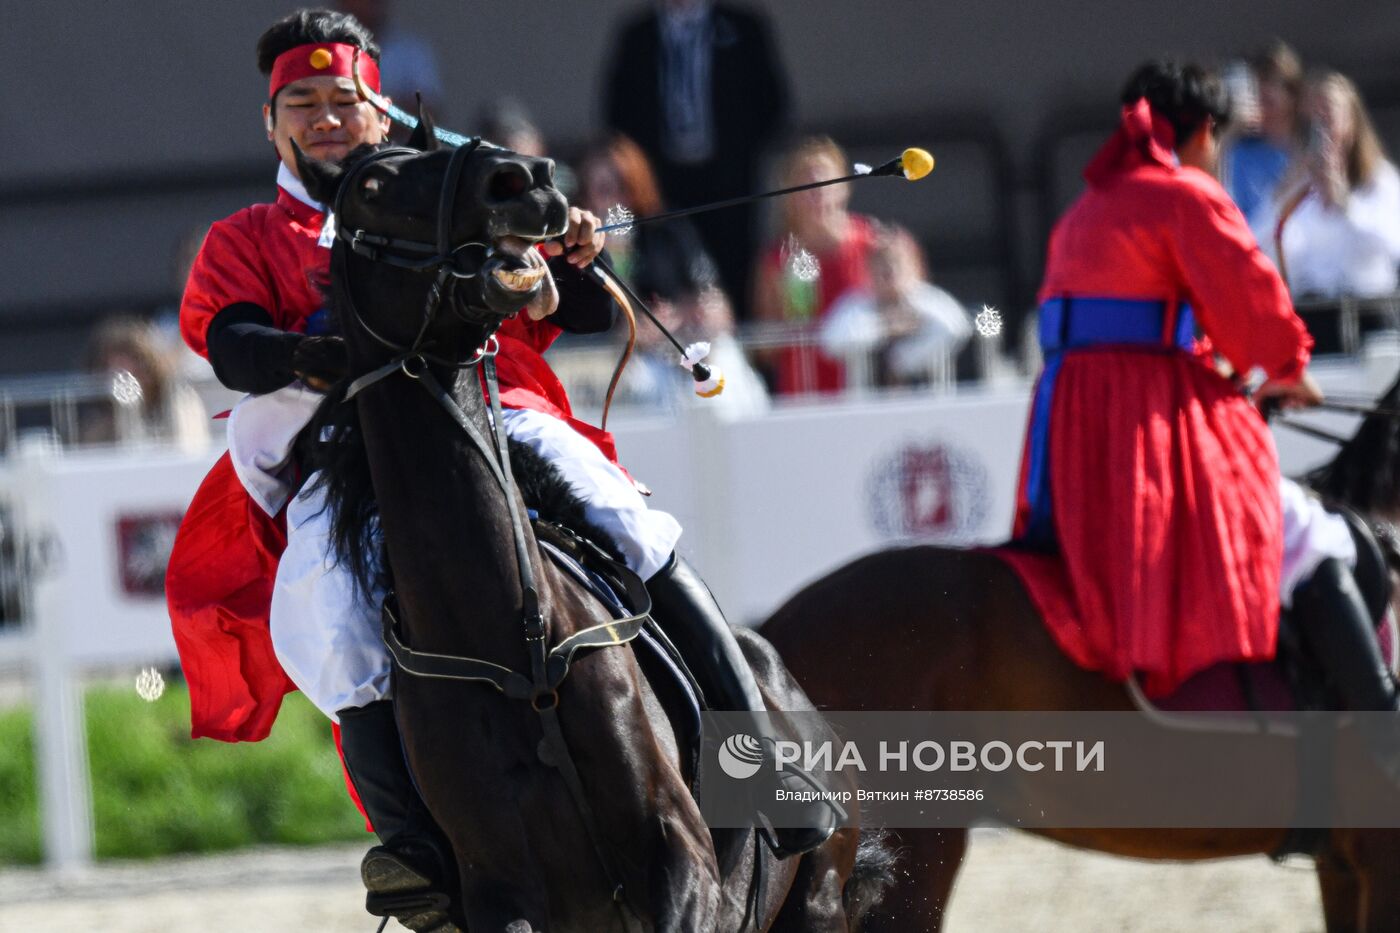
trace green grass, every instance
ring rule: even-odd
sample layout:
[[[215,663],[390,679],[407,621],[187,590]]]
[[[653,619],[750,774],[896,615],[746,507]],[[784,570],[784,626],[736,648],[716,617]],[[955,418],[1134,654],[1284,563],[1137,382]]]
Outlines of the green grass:
[[[138,858],[190,852],[209,852],[256,844],[309,844],[349,840],[370,841],[362,819],[349,799],[327,720],[299,694],[288,695],[271,736],[262,742],[231,745],[207,739],[189,739],[189,697],[183,686],[171,686],[157,702],[145,702],[131,689],[107,687],[88,690],[85,701],[97,854],[98,858]],[[18,706],[0,713],[0,808],[0,863],[35,863],[42,858],[30,710]]]

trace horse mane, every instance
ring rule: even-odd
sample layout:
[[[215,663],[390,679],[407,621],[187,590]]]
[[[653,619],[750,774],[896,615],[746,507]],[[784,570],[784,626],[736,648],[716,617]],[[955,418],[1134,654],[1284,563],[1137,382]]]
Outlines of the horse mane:
[[[346,381],[342,381],[329,392],[298,439],[299,460],[315,478],[301,495],[316,491],[322,493],[330,521],[330,550],[334,563],[348,570],[361,598],[389,587],[387,562],[382,539],[378,533],[378,512],[367,455],[360,430],[358,407],[345,401]]]
[[[1307,473],[1303,482],[1326,498],[1338,500],[1366,514],[1393,514],[1400,509],[1400,419],[1387,413],[1375,413],[1365,417],[1359,428],[1330,462]],[[1400,406],[1400,378],[1397,378],[1376,402],[1376,407],[1393,410]]]

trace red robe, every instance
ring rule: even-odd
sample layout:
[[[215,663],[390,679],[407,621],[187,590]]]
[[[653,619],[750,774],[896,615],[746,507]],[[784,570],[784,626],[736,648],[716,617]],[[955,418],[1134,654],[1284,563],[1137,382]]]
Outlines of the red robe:
[[[1091,185],[1054,228],[1040,300],[1069,297],[1148,300],[1190,305],[1205,336],[1192,353],[1156,347],[1099,346],[1063,352],[1038,437],[1048,470],[1054,551],[999,550],[1017,571],[1062,650],[1076,663],[1120,681],[1138,671],[1149,694],[1166,694],[1196,672],[1220,662],[1267,660],[1275,651],[1282,538],[1278,459],[1267,427],[1247,400],[1214,369],[1209,351],[1218,352],[1241,374],[1259,366],[1272,378],[1297,378],[1308,361],[1311,342],[1273,265],[1262,254],[1240,212],[1213,178],[1193,168],[1176,167],[1170,157],[1170,128],[1152,121],[1145,105],[1125,109],[1124,126],[1085,172]],[[1037,433],[1034,417],[1022,468],[1015,537],[1023,537],[1033,517],[1026,486]]]
[[[267,620],[277,563],[285,546],[285,517],[270,517],[248,496],[225,453],[202,482],[183,520],[167,569],[166,594],[174,634],[191,695],[192,735],[231,741],[257,741],[268,735],[284,694],[295,689],[274,657]],[[207,358],[206,331],[215,314],[233,303],[250,302],[270,311],[276,328],[304,332],[307,319],[322,307],[331,251],[316,245],[325,215],[279,188],[276,203],[253,205],[213,225],[193,265],[180,311],[181,333],[194,350]],[[557,326],[518,315],[501,326],[497,360],[503,405],[545,412],[565,420],[617,462],[612,435],[574,419],[564,388],[541,355],[561,333]]]

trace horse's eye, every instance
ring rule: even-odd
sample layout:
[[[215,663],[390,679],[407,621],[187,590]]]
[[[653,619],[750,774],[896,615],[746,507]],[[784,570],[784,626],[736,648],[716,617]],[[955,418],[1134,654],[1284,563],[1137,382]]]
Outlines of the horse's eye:
[[[377,178],[367,178],[361,187],[364,194],[371,197],[380,193],[382,186],[381,180]]]

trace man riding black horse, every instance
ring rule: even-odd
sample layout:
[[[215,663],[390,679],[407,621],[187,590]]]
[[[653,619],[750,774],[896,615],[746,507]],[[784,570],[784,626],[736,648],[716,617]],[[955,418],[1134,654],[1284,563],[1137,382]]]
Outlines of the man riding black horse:
[[[347,771],[382,845],[367,854],[364,871],[372,908],[378,896],[437,889],[445,875],[446,853],[404,762],[390,691],[390,661],[380,634],[378,596],[359,589],[344,561],[335,561],[322,501],[311,484],[298,496],[291,444],[331,384],[345,376],[346,354],[323,306],[332,231],[324,204],[309,195],[298,172],[297,150],[320,162],[339,160],[359,145],[383,143],[389,122],[359,97],[351,72],[358,51],[360,78],[377,90],[377,45],[354,18],[329,11],[299,11],[273,25],[258,41],[258,65],[270,82],[264,113],[266,131],[280,158],[277,203],[256,205],[215,224],[194,264],[181,309],[182,332],[193,350],[208,357],[224,385],[250,394],[229,419],[230,453],[210,473],[189,511],[171,561],[168,595],[182,658],[190,680],[195,734],[234,740],[265,736],[281,695],[294,684],[339,726]],[[561,331],[598,332],[610,326],[615,306],[585,271],[604,243],[595,217],[573,207],[562,242],[533,247],[524,241],[500,244],[515,252],[520,267],[501,280],[531,296],[497,334],[506,432],[551,460],[582,499],[587,519],[610,536],[627,564],[645,579],[657,617],[696,674],[710,706],[717,709],[764,711],[757,684],[711,592],[675,550],[681,527],[669,514],[648,508],[630,477],[618,466],[611,436],[572,418],[564,391],[540,354]],[[782,856],[807,851],[830,836],[830,824],[819,828],[769,830],[770,844]],[[441,916],[400,916],[416,928],[437,928]],[[269,575],[280,551],[267,630]],[[210,547],[220,548],[220,574],[207,568]],[[285,512],[285,548],[278,521]]]

